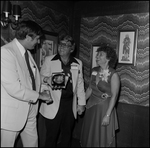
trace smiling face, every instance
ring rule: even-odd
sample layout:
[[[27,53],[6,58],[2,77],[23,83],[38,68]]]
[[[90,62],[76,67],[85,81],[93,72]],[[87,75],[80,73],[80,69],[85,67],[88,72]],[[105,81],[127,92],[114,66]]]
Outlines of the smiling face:
[[[64,40],[62,41],[61,41],[58,47],[58,51],[60,56],[62,56],[69,57],[72,52],[73,52],[71,42]]]
[[[99,51],[98,53],[97,51],[96,57],[96,61],[97,65],[102,66],[107,66],[109,61],[107,58],[107,56],[105,52],[103,51]]]

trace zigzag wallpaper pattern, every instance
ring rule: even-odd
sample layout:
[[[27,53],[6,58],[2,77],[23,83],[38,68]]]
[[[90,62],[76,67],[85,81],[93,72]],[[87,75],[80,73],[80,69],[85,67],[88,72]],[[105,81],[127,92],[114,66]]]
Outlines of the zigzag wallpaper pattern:
[[[56,11],[50,8],[45,6],[38,3],[38,1],[21,1],[22,14],[22,18],[20,19],[30,19],[36,21],[43,29],[51,32],[55,32],[59,34],[60,37],[65,34],[69,33],[69,17],[66,15]],[[45,2],[47,1],[43,1],[43,3]]]
[[[149,106],[149,13],[140,13],[136,14],[127,14],[107,16],[87,17],[83,17],[81,20],[81,24],[80,31],[81,29],[80,40],[80,45],[79,58],[83,61],[83,65],[84,67],[83,71],[85,82],[85,86],[87,89],[89,82],[91,66],[91,62],[92,50],[92,45],[98,45],[98,43],[103,42],[109,43],[109,44],[115,48],[117,53],[118,53],[117,47],[118,39],[118,30],[138,29],[137,47],[136,60],[136,62],[135,66],[133,65],[128,65],[118,64],[116,69],[120,77],[121,82],[121,86],[119,98],[119,102],[144,106]]]

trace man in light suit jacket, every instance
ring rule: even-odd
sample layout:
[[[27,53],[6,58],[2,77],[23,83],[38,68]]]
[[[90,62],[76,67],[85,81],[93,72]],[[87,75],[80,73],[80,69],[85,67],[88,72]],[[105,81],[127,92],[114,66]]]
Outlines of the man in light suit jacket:
[[[50,94],[54,102],[50,104],[42,103],[40,108],[40,112],[42,116],[43,116],[45,120],[46,130],[46,141],[45,146],[48,147],[53,147],[57,146],[58,138],[60,131],[61,133],[60,146],[65,147],[70,147],[70,144],[72,133],[74,122],[77,117],[77,111],[79,115],[80,114],[84,111],[86,102],[85,99],[85,94],[83,77],[82,70],[82,61],[70,55],[74,51],[75,45],[74,41],[71,36],[67,35],[60,40],[58,47],[58,54],[46,57],[44,62],[41,68],[41,72],[40,72],[43,85],[43,89],[49,89],[50,90]],[[66,86],[62,87],[58,85],[54,86],[53,83],[55,81],[53,76],[55,73],[56,82],[57,84],[57,78],[59,82],[60,81],[63,80],[63,74],[65,75],[64,81],[67,83]],[[62,80],[61,77],[61,72],[63,73],[62,75]],[[47,88],[45,87],[46,83],[47,84]],[[60,77],[56,78],[56,75]]]
[[[36,118],[38,107],[38,99],[46,101],[50,100],[49,94],[39,92],[41,83],[40,80],[40,75],[36,64],[32,57],[31,53],[26,49],[30,50],[34,49],[35,45],[39,42],[40,38],[42,35],[42,30],[39,25],[32,21],[22,21],[18,26],[16,30],[16,37],[9,43],[1,47],[1,147],[13,147],[16,139],[19,133],[20,133],[22,141],[24,147],[38,147],[38,142],[36,122]],[[33,73],[35,81],[35,86],[33,90],[31,77],[29,71],[28,67],[25,60],[25,52],[27,52],[29,56],[29,64]]]

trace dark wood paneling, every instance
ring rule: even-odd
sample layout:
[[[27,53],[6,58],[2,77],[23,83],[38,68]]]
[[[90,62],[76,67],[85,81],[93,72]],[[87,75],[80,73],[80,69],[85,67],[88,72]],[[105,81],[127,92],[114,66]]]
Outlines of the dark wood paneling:
[[[120,147],[149,147],[149,107],[145,107],[136,105],[132,105],[124,103],[119,103],[117,109],[119,125],[119,131],[117,131],[117,146]]]

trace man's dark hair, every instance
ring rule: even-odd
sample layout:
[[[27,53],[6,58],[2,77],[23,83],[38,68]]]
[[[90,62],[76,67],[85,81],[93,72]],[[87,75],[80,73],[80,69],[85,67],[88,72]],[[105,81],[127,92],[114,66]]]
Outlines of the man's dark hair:
[[[19,23],[16,29],[15,36],[16,38],[22,40],[26,38],[26,34],[27,35],[33,38],[37,36],[38,34],[40,37],[43,36],[43,32],[41,27],[35,22],[30,20],[26,20],[28,21],[23,21]]]

